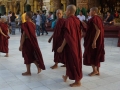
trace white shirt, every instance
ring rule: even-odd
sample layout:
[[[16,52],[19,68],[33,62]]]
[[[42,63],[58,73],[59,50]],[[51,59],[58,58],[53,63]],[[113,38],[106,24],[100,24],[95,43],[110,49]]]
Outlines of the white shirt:
[[[54,18],[53,13],[50,17],[51,20],[55,19]]]
[[[36,20],[36,25],[39,25],[40,27],[41,18],[39,14],[38,13]]]
[[[86,20],[87,21],[91,19],[91,16],[88,16]]]
[[[85,21],[85,16],[83,14],[82,16],[78,15],[77,17],[78,17],[80,21]]]
[[[5,15],[0,17],[5,19],[5,23],[6,21],[7,23],[8,17]]]

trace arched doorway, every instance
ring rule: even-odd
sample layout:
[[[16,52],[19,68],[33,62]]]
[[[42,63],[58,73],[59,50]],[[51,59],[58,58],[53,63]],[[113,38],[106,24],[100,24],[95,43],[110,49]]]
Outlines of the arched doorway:
[[[0,12],[3,16],[6,11],[6,9],[4,5],[1,5],[0,8]]]
[[[25,4],[25,10],[26,12],[31,11],[31,7],[28,3],[26,6]]]

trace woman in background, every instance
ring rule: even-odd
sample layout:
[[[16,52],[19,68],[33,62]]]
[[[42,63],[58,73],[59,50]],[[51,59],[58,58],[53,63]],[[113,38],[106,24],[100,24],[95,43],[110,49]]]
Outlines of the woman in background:
[[[15,13],[12,13],[12,16],[10,17],[11,25],[12,32],[10,33],[13,35],[15,35],[15,30],[16,24],[15,20],[16,18]]]

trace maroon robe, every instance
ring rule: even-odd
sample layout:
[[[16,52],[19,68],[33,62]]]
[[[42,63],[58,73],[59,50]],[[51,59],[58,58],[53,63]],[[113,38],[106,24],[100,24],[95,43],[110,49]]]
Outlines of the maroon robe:
[[[80,29],[81,25],[79,19],[75,16],[71,16],[65,21],[64,36],[64,37],[67,43],[64,48],[65,52],[66,60],[67,58],[66,63],[66,75],[69,76],[69,79],[78,81],[81,80],[82,76],[82,58],[81,43],[81,27]]]
[[[86,33],[86,35],[84,39],[84,45],[85,49],[83,57],[84,59],[84,65],[88,65],[89,66],[94,65],[100,67],[100,62],[104,62],[104,57],[105,53],[104,48],[104,31],[103,22],[101,18],[98,16],[96,15],[94,16],[89,20],[88,25],[88,29]],[[96,42],[96,47],[97,47],[96,49],[92,49],[92,45],[96,32],[96,30],[94,24],[100,29],[100,34]]]
[[[63,30],[65,19],[61,18],[60,20],[59,18],[54,29],[53,40],[53,44],[54,58],[54,62],[58,63],[62,63],[65,64],[66,59],[64,55],[66,55],[63,53],[65,53],[64,49],[62,53],[58,53],[57,50],[61,45],[64,39]]]
[[[3,36],[0,32],[0,52],[7,53],[8,53],[9,50],[8,45],[9,42],[8,41],[9,37],[8,34],[8,25],[4,23],[0,23],[0,26],[3,33],[7,36],[8,36],[8,37]]]
[[[24,25],[23,23],[21,27],[23,31],[22,32],[24,31],[26,36],[25,40],[23,44],[22,52],[25,62],[25,64],[30,64],[34,62],[35,61],[37,61],[38,64],[41,69],[45,70],[45,68],[42,55],[39,47],[35,33],[35,25],[31,22],[25,22]]]

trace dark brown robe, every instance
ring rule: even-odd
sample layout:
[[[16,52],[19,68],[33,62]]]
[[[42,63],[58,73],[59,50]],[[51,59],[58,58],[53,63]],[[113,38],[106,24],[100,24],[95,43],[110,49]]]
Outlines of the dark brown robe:
[[[103,22],[101,18],[98,16],[96,15],[94,16],[90,19],[88,23],[88,27],[85,38],[84,39],[84,47],[85,49],[83,57],[84,58],[83,62],[84,60],[84,65],[88,65],[89,66],[94,65],[99,67],[100,66],[100,62],[104,62],[104,57],[105,53],[104,48],[104,31]],[[96,47],[97,47],[96,49],[92,49],[92,45],[96,32],[96,30],[94,24],[100,29],[100,34],[96,42]]]

